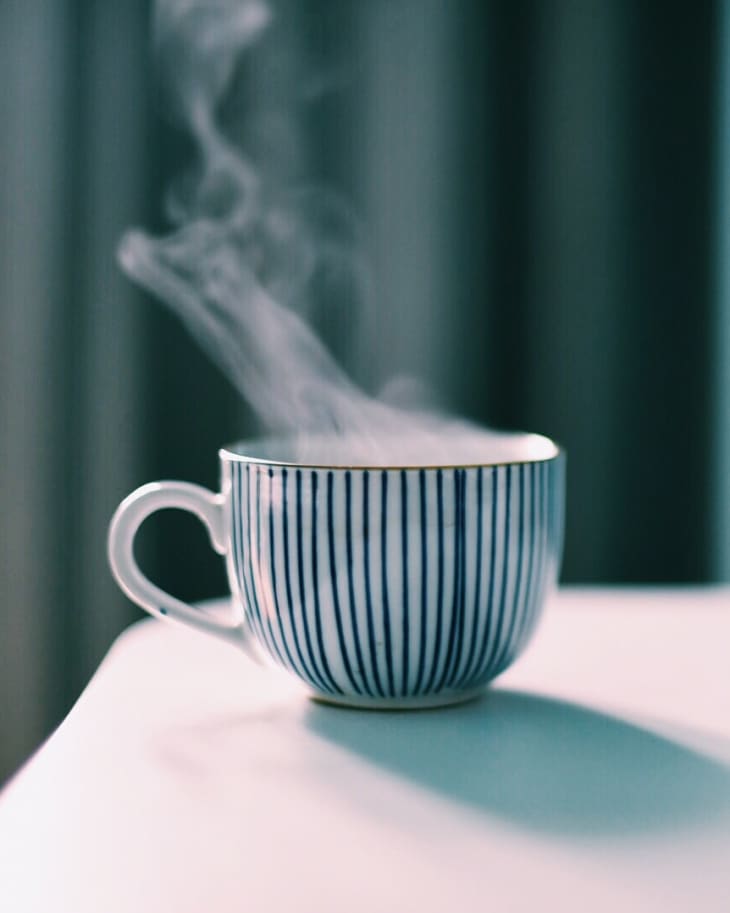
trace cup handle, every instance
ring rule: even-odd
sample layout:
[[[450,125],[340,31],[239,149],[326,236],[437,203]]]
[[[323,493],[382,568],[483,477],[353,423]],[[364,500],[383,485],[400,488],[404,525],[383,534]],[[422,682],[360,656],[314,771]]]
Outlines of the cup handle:
[[[196,515],[206,526],[214,549],[221,555],[225,554],[224,497],[195,484],[175,481],[161,481],[143,485],[125,498],[117,508],[110,524],[108,536],[108,558],[112,572],[119,586],[130,599],[154,616],[169,618],[210,634],[216,635],[245,649],[249,646],[245,622],[226,622],[205,613],[163,591],[148,579],[141,571],[134,558],[133,545],[138,528],[147,517],[158,510],[172,508],[186,510]]]

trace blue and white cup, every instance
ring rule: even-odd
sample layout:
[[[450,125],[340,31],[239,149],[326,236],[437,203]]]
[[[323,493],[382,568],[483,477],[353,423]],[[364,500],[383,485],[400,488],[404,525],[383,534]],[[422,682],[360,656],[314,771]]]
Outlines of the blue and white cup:
[[[563,538],[564,454],[552,441],[537,435],[523,435],[514,460],[465,466],[378,467],[312,466],[270,457],[284,455],[281,445],[243,444],[220,450],[221,492],[216,494],[193,484],[169,481],[146,484],[127,497],[116,511],[109,530],[109,561],[118,584],[131,599],[153,615],[181,622],[249,649],[252,641],[267,658],[297,676],[316,698],[335,703],[370,708],[414,708],[456,703],[476,695],[519,656],[529,642],[558,573]],[[158,588],[141,573],[132,553],[137,528],[149,514],[164,508],[182,508],[196,514],[207,526],[214,549],[225,556],[236,615],[226,622],[179,600]]]

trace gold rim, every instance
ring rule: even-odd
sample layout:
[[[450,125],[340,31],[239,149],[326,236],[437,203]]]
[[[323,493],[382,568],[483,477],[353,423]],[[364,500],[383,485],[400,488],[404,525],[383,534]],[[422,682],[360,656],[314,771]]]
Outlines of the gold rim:
[[[527,432],[508,432],[517,435],[522,434],[540,438],[554,448],[555,452],[550,456],[537,459],[525,459],[494,462],[443,464],[397,465],[370,465],[324,464],[279,460],[250,456],[236,452],[230,448],[261,444],[266,438],[244,441],[222,447],[219,451],[219,459],[234,462],[241,462],[253,465],[297,469],[352,471],[392,471],[445,470],[491,468],[548,463],[565,456],[565,449],[554,440],[544,435]],[[283,440],[274,438],[268,440]]]

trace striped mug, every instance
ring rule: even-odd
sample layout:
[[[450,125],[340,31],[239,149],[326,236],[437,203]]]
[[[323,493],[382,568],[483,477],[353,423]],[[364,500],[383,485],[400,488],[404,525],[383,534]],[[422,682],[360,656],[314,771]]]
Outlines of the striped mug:
[[[191,483],[164,481],[141,486],[120,504],[110,526],[108,548],[111,568],[123,592],[151,614],[182,622],[250,649],[252,641],[264,655],[302,680],[314,697],[334,703],[371,708],[415,708],[456,703],[476,695],[522,652],[534,631],[550,588],[557,578],[563,536],[564,454],[551,440],[537,435],[515,435],[506,460],[466,466],[379,467],[306,465],[287,460],[282,444],[242,444],[220,450],[221,492],[215,494]],[[132,555],[136,529],[149,514],[163,508],[181,508],[196,514],[207,526],[214,548],[225,557],[236,615],[226,622],[167,594],[142,575]]]

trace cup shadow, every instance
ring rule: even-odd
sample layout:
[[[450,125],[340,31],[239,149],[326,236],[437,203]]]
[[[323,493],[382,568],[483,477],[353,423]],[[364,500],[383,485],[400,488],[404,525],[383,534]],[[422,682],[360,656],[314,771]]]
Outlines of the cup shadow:
[[[568,702],[519,692],[494,689],[478,701],[445,710],[413,712],[366,712],[312,704],[306,715],[306,725],[319,736],[424,787],[481,812],[537,831],[567,835],[619,836],[689,827],[719,820],[730,825],[730,767],[670,739],[616,717]]]

